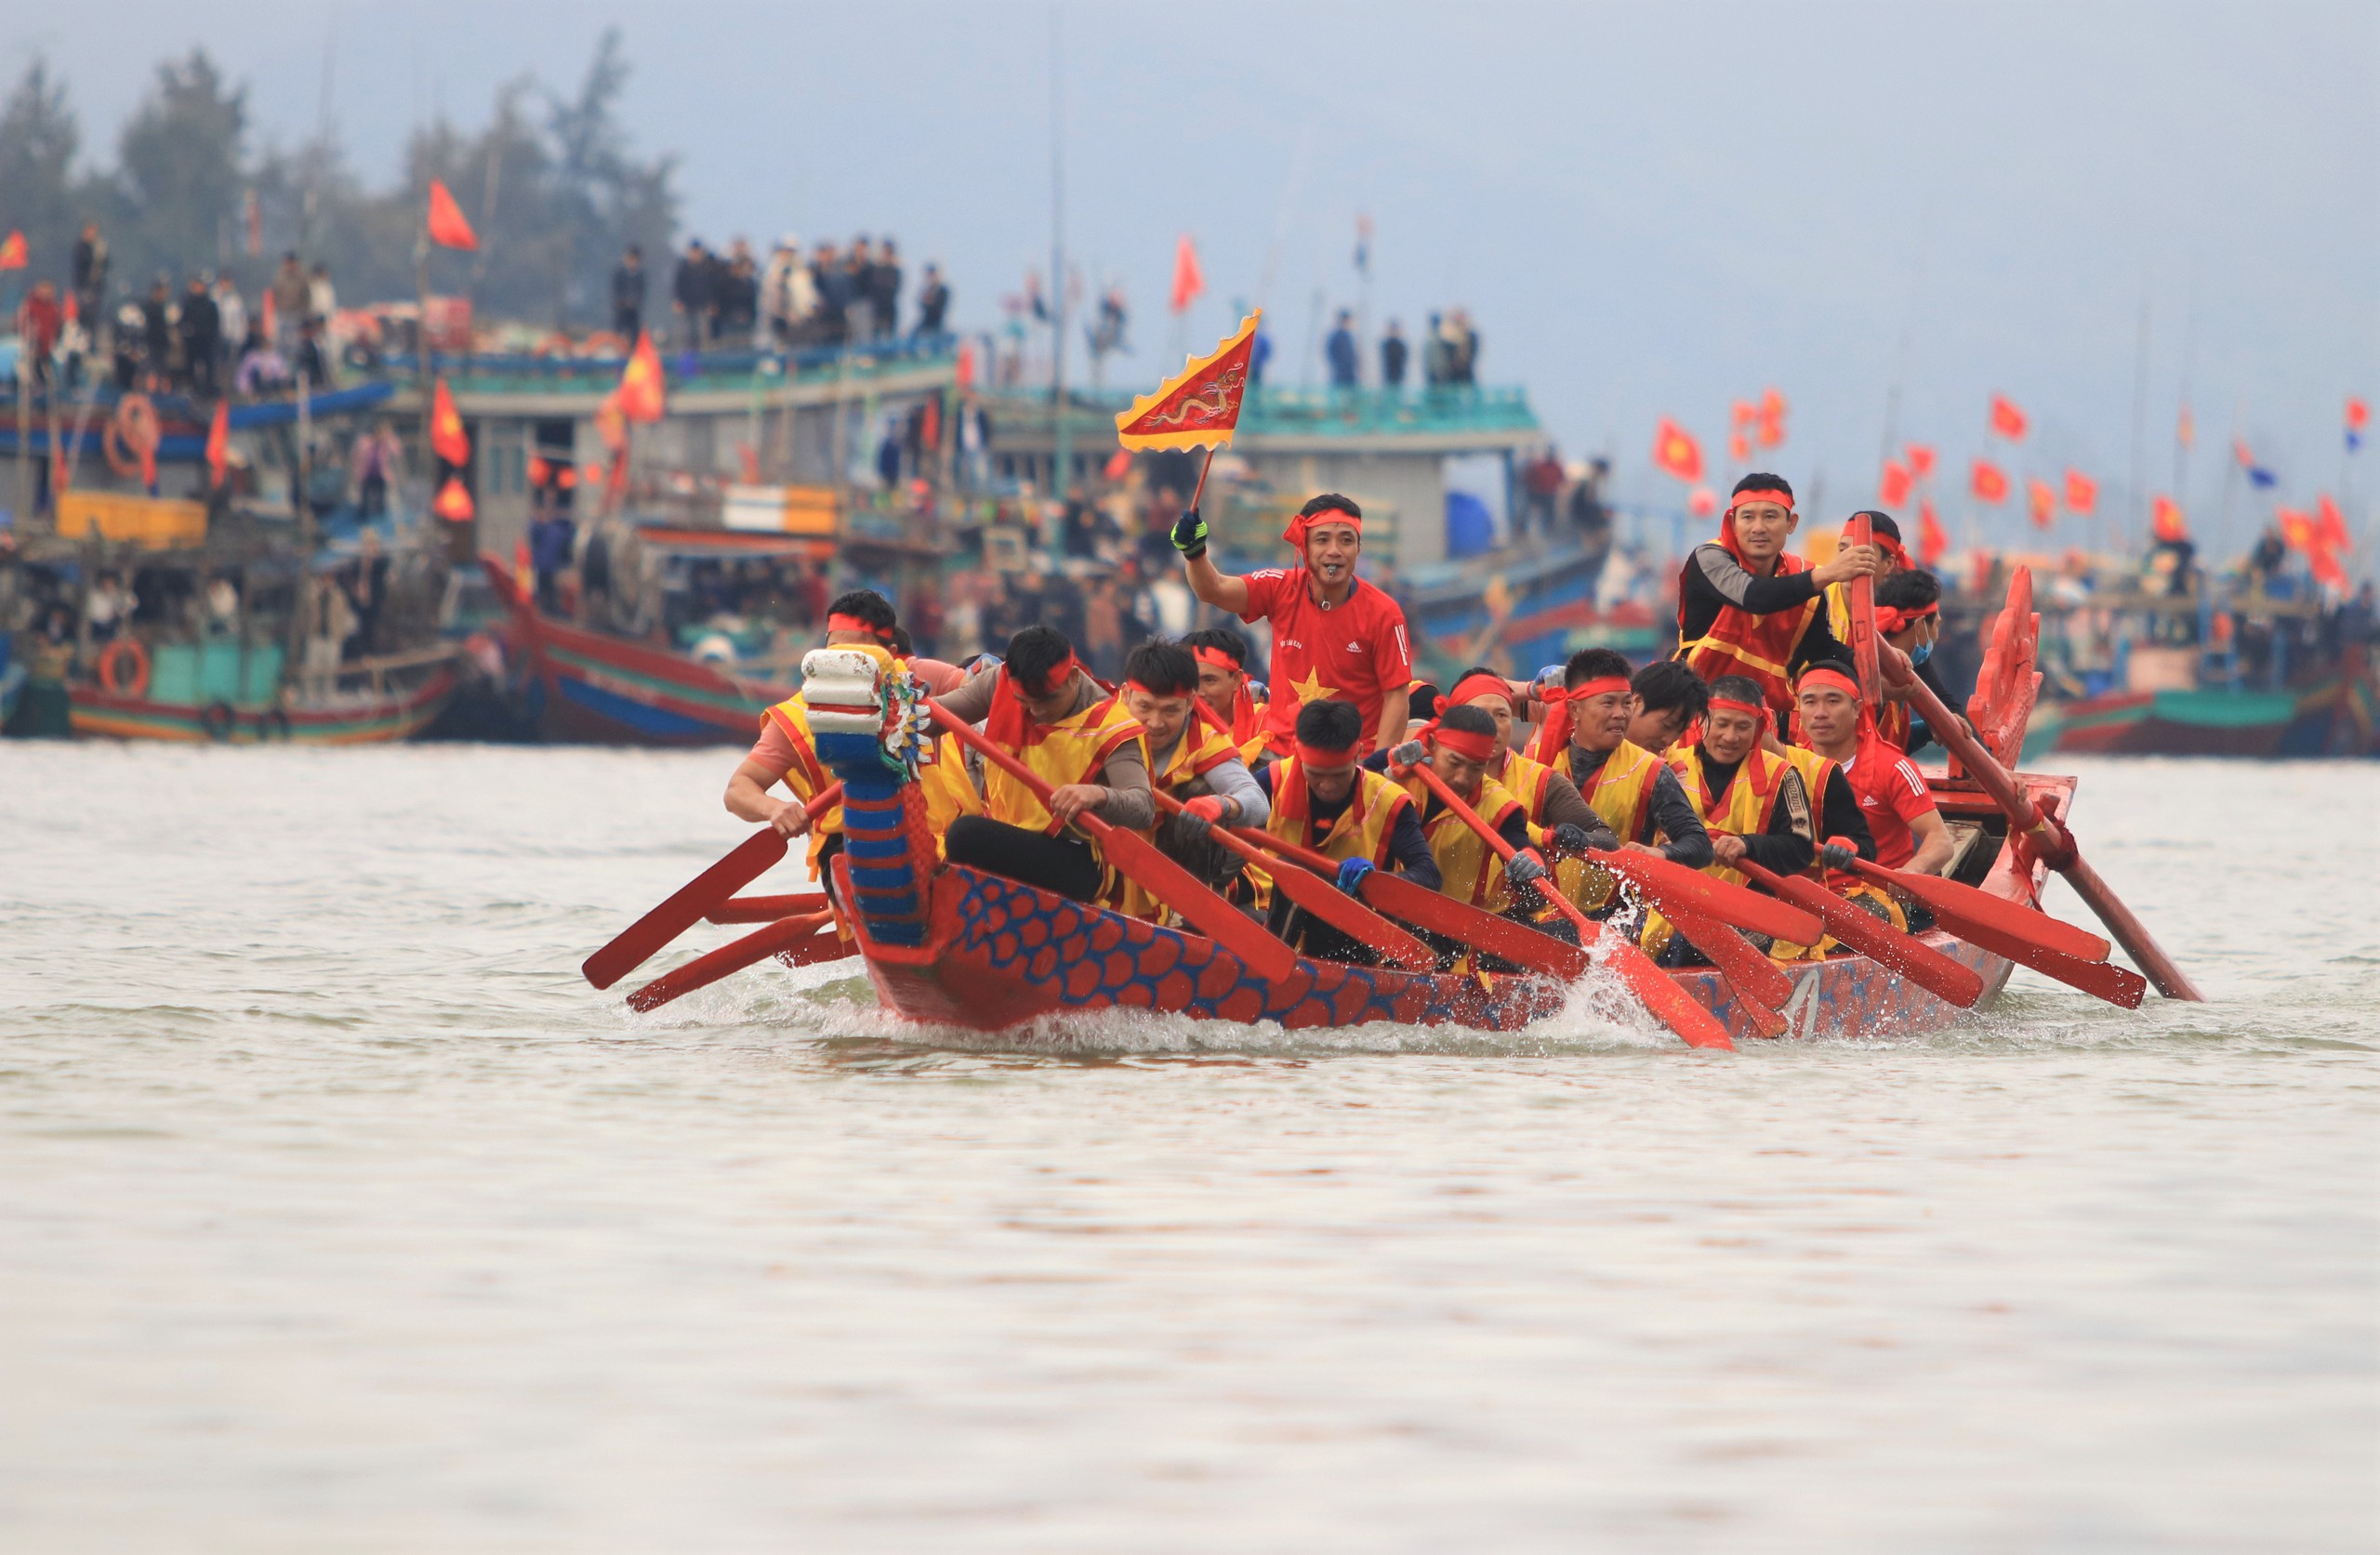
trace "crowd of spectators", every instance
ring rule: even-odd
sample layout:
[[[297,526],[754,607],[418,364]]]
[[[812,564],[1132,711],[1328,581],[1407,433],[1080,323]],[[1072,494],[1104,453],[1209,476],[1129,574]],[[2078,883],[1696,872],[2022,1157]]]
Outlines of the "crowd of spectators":
[[[1431,313],[1420,344],[1421,385],[1432,391],[1475,387],[1480,338],[1465,310]],[[1354,311],[1341,309],[1322,349],[1332,389],[1352,389],[1363,387],[1364,348]],[[1372,387],[1401,392],[1413,364],[1413,343],[1405,336],[1400,322],[1393,317],[1386,321],[1376,345],[1377,375]]]
[[[792,236],[781,237],[764,262],[740,236],[721,254],[696,238],[689,241],[669,279],[668,327],[654,332],[681,349],[747,345],[760,349],[806,349],[883,343],[901,336],[905,274],[896,241],[889,236],[873,242],[863,233],[842,250],[831,242],[817,243],[806,256]],[[650,277],[640,247],[630,245],[612,278],[613,329],[628,341],[660,321],[648,316]],[[909,334],[929,338],[944,334],[952,295],[937,266],[929,262],[918,278]]]

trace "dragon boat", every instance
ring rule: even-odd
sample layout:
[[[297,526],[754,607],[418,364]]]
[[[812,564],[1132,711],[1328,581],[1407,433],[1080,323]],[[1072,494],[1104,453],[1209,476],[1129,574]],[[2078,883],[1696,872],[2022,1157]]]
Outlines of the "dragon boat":
[[[842,783],[846,848],[831,863],[857,951],[883,1003],[901,1016],[925,1023],[998,1032],[1054,1015],[1115,1008],[1148,1009],[1238,1023],[1273,1021],[1289,1029],[1342,1028],[1379,1021],[1513,1031],[1557,1012],[1571,990],[1542,975],[1430,974],[1299,957],[1290,975],[1268,980],[1211,940],[941,859],[919,784],[919,767],[935,759],[937,745],[921,693],[898,665],[864,650],[822,649],[809,654],[802,668],[809,721],[822,760]],[[1922,1032],[1952,1024],[1960,1009],[1865,956],[1839,951],[1822,961],[1779,964],[1793,983],[1786,1034],[1803,1037]],[[1958,847],[1950,877],[2022,906],[2036,907],[2048,870],[1989,794],[1952,765],[1927,776]],[[2036,624],[2027,594],[2003,613],[1969,717],[1996,754],[2019,750],[2040,678],[2032,668]],[[1760,1034],[1719,970],[1699,967],[1668,973],[1739,1039]],[[1976,944],[1936,929],[1924,942],[1977,973],[1990,998],[2006,983],[2013,963]],[[2062,824],[2073,801],[2073,778],[2018,773],[2024,795]]]

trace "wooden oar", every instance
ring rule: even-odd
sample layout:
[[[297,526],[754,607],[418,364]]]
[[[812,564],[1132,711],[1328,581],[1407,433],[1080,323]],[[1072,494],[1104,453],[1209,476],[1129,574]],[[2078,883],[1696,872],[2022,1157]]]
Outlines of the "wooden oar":
[[[1879,658],[1885,679],[1908,689],[1914,708],[1923,713],[1933,734],[1982,785],[2009,818],[2013,829],[2024,834],[2037,856],[2059,872],[2166,997],[2197,1002],[2204,996],[2081,854],[2070,833],[2025,795],[2015,778],[1916,674],[1906,654],[1884,643]]]
[[[1863,571],[1845,583],[1845,594],[1855,672],[1862,700],[1872,707],[1879,703],[1882,691],[1874,616],[1874,574]],[[1874,543],[1871,517],[1861,511],[1846,521],[1843,540],[1847,546],[1867,547]]]
[[[1772,890],[1804,904],[1822,919],[1825,930],[1845,945],[1959,1008],[1972,1008],[1983,995],[1981,976],[1967,967],[1805,877],[1780,876],[1744,857],[1731,865]]]
[[[1762,1035],[1773,1038],[1783,1035],[1789,1024],[1778,1009],[1792,998],[1792,980],[1763,952],[1751,945],[1732,926],[1684,906],[1662,910],[1675,931],[1698,950],[1722,973],[1739,998],[1752,1022]]]
[[[1855,857],[1849,872],[1874,883],[1897,889],[1924,903],[1938,917],[1952,913],[1968,921],[1984,923],[2006,933],[2068,956],[2089,961],[2105,961],[2111,947],[2107,940],[2027,906],[1939,876],[1886,867]]]
[[[826,898],[823,891],[793,894],[734,897],[706,915],[707,922],[722,925],[754,923],[772,923],[787,916],[815,911],[826,905]]]
[[[1823,924],[1807,910],[1652,854],[1620,850],[1592,850],[1584,856],[1637,887],[1664,915],[1675,919],[1678,908],[1794,943],[1814,943],[1823,933]]]
[[[1356,890],[1366,903],[1384,915],[1488,953],[1518,967],[1565,982],[1576,981],[1589,970],[1592,964],[1583,948],[1425,888],[1399,875],[1377,869],[1363,875]],[[1257,829],[1235,828],[1233,833],[1242,840],[1326,878],[1335,879],[1339,862]]]
[[[1592,951],[1600,943],[1606,959],[1644,1005],[1690,1046],[1733,1050],[1733,1042],[1718,1020],[1650,962],[1637,947],[1617,933],[1603,941],[1600,928],[1557,890],[1541,881],[1531,881],[1539,895],[1570,918],[1579,932],[1582,947]],[[1412,768],[1447,807],[1474,831],[1509,867],[1518,851],[1456,794],[1426,762]]]
[[[804,964],[853,955],[856,946],[843,941],[830,929],[830,910],[786,918],[732,942],[675,969],[630,994],[626,1001],[632,1010],[647,1011],[767,958],[784,954],[791,964]]]
[[[761,828],[588,958],[582,965],[582,973],[593,987],[606,990],[785,857],[789,842],[770,827]],[[840,782],[824,790],[804,808],[813,822],[841,800]]]
[[[1321,877],[1302,870],[1285,870],[1273,874],[1274,881],[1289,900],[1362,943],[1381,952],[1385,960],[1419,972],[1435,969],[1437,957],[1428,945]],[[1266,855],[1225,826],[1210,824],[1210,832],[1221,846],[1247,860],[1264,863]],[[1155,797],[1169,813],[1181,814],[1185,805],[1170,793],[1156,788]]]
[[[1297,970],[1298,957],[1289,947],[1183,869],[1146,838],[1114,826],[1091,810],[1084,810],[1074,819],[1099,843],[1107,861],[1268,982],[1285,979]],[[1046,808],[1052,800],[1054,790],[1038,773],[935,701],[928,699],[933,718],[942,727],[1027,787]]]
[[[1947,930],[1976,944],[2122,1008],[2137,1008],[2148,986],[2141,975],[2099,960],[2076,956],[2045,942],[2040,935],[2010,929],[2004,917],[1975,917],[1950,903],[1920,898],[1932,910],[1938,924]],[[1904,889],[1911,876],[1856,861],[1853,873],[1881,884]]]

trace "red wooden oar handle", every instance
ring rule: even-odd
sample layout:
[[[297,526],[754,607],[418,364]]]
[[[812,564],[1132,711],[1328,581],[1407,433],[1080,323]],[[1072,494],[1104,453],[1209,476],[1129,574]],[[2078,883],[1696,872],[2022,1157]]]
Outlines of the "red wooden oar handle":
[[[1881,692],[1877,636],[1874,621],[1874,575],[1863,571],[1846,582],[1845,594],[1855,671],[1862,700],[1873,706],[1879,702]],[[1872,523],[1867,512],[1854,514],[1844,524],[1844,542],[1848,546],[1866,547],[1873,544]]]
[[[822,892],[733,897],[706,915],[707,922],[722,925],[754,923],[772,923],[787,916],[814,911],[826,905],[826,896]]]
[[[1830,891],[1815,880],[1776,874],[1746,857],[1730,865],[1780,895],[1801,902],[1821,918],[1827,931],[1857,952],[1909,979],[1959,1008],[1971,1008],[1982,997],[1982,978],[1969,968]]]
[[[1824,932],[1821,922],[1806,910],[1655,855],[1623,850],[1590,850],[1588,858],[1636,885],[1664,914],[1675,917],[1673,907],[1682,907],[1794,943],[1812,943]]]
[[[1115,826],[1087,809],[1073,819],[1100,842],[1108,862],[1268,981],[1286,979],[1297,969],[1297,955],[1200,882],[1145,838]],[[931,697],[927,705],[940,726],[1025,785],[1046,808],[1051,804],[1055,790],[1042,776]]]
[[[1540,880],[1530,882],[1540,896],[1568,916],[1578,929],[1582,947],[1600,947],[1606,960],[1651,1011],[1690,1046],[1733,1050],[1733,1042],[1713,1015],[1685,994],[1675,982],[1659,971],[1638,948],[1618,934],[1603,941],[1600,928],[1559,890]],[[1425,762],[1412,768],[1448,808],[1466,824],[1509,865],[1518,851],[1467,804]]]
[[[1945,929],[1983,948],[2123,1008],[2137,1008],[2147,985],[2139,974],[2101,961],[2073,955],[2046,942],[2015,916],[2029,911],[1977,891],[1975,895],[2006,911],[1980,916],[1966,910],[1967,903],[1954,896],[1921,897]],[[1864,878],[1906,890],[1910,881],[1928,879],[1861,863],[1853,871]],[[2033,914],[2034,918],[2052,923],[2056,922]]]
[[[1938,876],[1887,867],[1854,857],[1849,872],[1868,881],[1903,890],[1940,915],[1947,912],[1990,924],[2004,933],[2018,937],[2067,956],[2088,961],[2105,961],[2110,948],[2108,941],[2034,909]]]
[[[1357,941],[1382,952],[1385,959],[1412,970],[1428,971],[1436,966],[1435,954],[1422,942],[1316,875],[1299,870],[1277,872],[1273,879],[1292,900]],[[1223,824],[1210,824],[1209,830],[1222,847],[1249,861],[1264,863],[1267,856]],[[1172,794],[1152,787],[1157,802],[1171,814],[1181,814],[1186,806]]]
[[[832,915],[828,910],[811,914],[785,918],[766,928],[742,937],[675,969],[631,993],[626,1003],[637,1011],[647,1011],[775,955],[805,948],[816,937],[841,943],[828,927]]]

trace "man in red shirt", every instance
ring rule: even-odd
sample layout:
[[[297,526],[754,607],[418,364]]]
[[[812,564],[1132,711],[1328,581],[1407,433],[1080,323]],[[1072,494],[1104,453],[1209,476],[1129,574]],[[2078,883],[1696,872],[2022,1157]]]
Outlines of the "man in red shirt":
[[[1808,747],[1835,764],[1849,784],[1876,844],[1876,862],[1885,867],[1937,875],[1952,860],[1953,845],[1924,780],[1906,756],[1882,740],[1859,697],[1857,680],[1843,667],[1824,660],[1805,667],[1796,684],[1796,705]]]
[[[1273,627],[1266,725],[1267,748],[1277,757],[1292,749],[1298,712],[1308,703],[1338,699],[1356,705],[1371,748],[1386,750],[1403,742],[1408,722],[1412,652],[1402,610],[1380,589],[1355,577],[1355,562],[1360,550],[1361,513],[1352,498],[1327,493],[1307,502],[1284,533],[1283,540],[1298,549],[1302,564],[1290,569],[1263,569],[1244,576],[1223,575],[1207,556],[1207,526],[1195,509],[1183,514],[1173,531],[1173,543],[1184,557],[1188,583],[1198,599],[1250,622],[1266,618]]]

